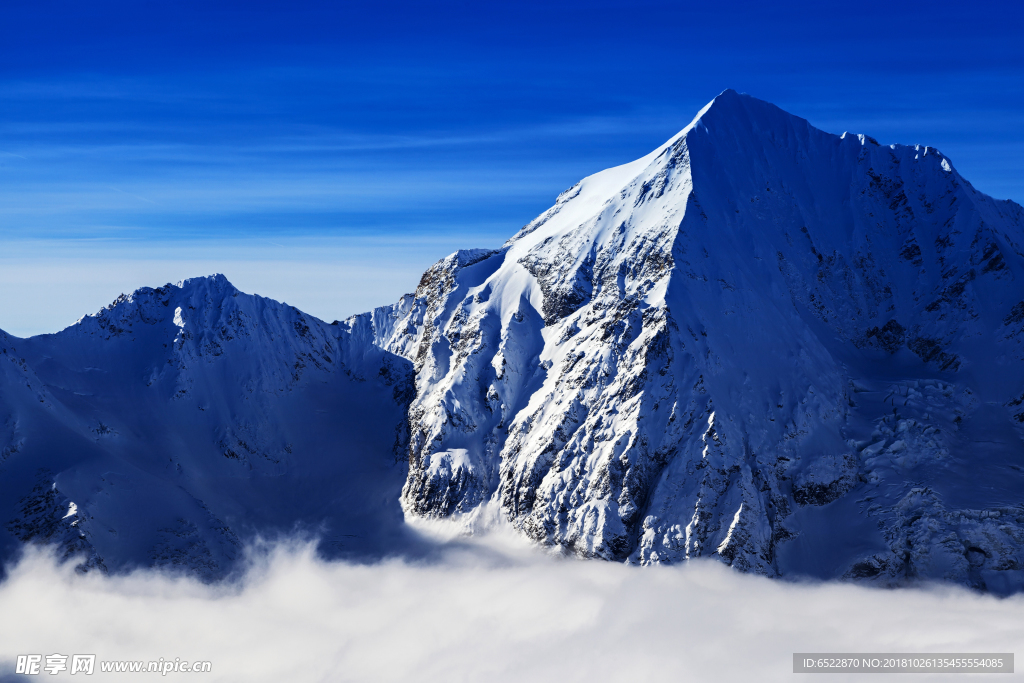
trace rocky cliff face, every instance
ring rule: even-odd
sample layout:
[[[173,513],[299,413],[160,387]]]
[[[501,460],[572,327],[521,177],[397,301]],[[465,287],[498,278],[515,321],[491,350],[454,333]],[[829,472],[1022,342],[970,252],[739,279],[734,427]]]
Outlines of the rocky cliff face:
[[[677,135],[643,159],[585,178],[497,251],[461,251],[434,265],[401,304],[377,311],[374,343],[416,363],[416,397],[410,408],[409,474],[401,499],[408,514],[441,518],[491,508],[532,538],[589,556],[646,564],[713,556],[740,569],[770,575],[850,576],[892,584],[913,577],[949,579],[1001,592],[1021,587],[1024,533],[1024,394],[1024,215],[1020,206],[979,194],[935,148],[880,144],[865,135],[830,135],[764,102],[726,90]]]

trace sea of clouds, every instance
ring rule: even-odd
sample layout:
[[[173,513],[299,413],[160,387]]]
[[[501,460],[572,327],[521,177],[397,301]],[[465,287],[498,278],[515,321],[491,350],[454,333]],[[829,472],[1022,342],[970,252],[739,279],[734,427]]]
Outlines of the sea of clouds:
[[[96,654],[99,660],[210,660],[212,673],[168,673],[167,679],[218,681],[792,681],[793,652],[1011,652],[1021,643],[1024,598],[999,599],[951,587],[882,590],[845,584],[793,583],[740,574],[714,561],[696,561],[686,566],[641,568],[553,555],[529,546],[505,533],[493,532],[480,537],[444,540],[434,555],[416,560],[394,559],[368,564],[323,561],[309,542],[287,542],[253,548],[248,569],[235,580],[212,585],[158,570],[142,570],[128,575],[76,574],[72,563],[59,564],[45,550],[29,549],[0,584],[0,682],[80,676],[14,676],[17,654]],[[949,680],[950,674],[870,675],[871,681]],[[120,681],[160,678],[160,674],[99,673],[86,679]],[[828,681],[864,680],[864,674],[835,674]]]

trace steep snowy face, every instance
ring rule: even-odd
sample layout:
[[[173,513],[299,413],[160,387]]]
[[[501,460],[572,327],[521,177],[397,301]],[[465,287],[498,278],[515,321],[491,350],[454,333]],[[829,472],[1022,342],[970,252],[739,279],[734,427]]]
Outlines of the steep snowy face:
[[[86,553],[89,565],[113,569],[137,564],[181,566],[211,579],[229,572],[246,536],[291,532],[297,527],[321,533],[328,553],[383,552],[401,539],[402,514],[396,502],[406,470],[396,463],[406,448],[405,410],[412,395],[411,363],[357,339],[345,324],[329,325],[284,304],[239,292],[221,275],[153,289],[142,288],[59,333],[22,340],[0,339],[0,416],[1,469],[0,500],[15,502],[2,519],[4,557],[24,541],[58,542],[65,554]]]
[[[96,568],[170,564],[212,578],[229,572],[246,536],[305,529],[322,536],[327,552],[380,555],[406,545],[401,513],[426,517],[499,515],[532,538],[588,556],[643,564],[711,557],[759,574],[857,578],[891,584],[915,578],[947,579],[1001,593],[1024,587],[1024,209],[977,193],[933,147],[882,146],[866,135],[830,135],[764,102],[728,90],[703,109],[689,126],[646,157],[583,179],[498,250],[461,250],[429,268],[416,291],[394,304],[329,325],[284,304],[239,292],[220,275],[134,292],[58,334],[18,340],[0,332],[0,502],[0,557],[7,558],[24,542],[47,541]]]
[[[415,294],[376,312],[375,343],[415,362],[418,392],[410,410],[410,473],[401,498],[408,514],[434,516],[469,513],[488,503],[529,536],[592,556],[646,563],[713,555],[739,568],[767,574],[846,575],[893,582],[916,576],[952,579],[1001,591],[1021,586],[1024,504],[1020,432],[1024,417],[1022,208],[981,195],[933,147],[882,146],[867,136],[827,134],[765,102],[726,90],[680,133],[643,159],[585,178],[496,252],[459,252],[428,270]]]
[[[416,361],[418,393],[410,414],[412,471],[403,496],[409,510],[442,515],[468,511],[495,493],[510,517],[522,520],[536,536],[546,535],[544,514],[533,514],[540,484],[558,450],[568,466],[588,470],[575,485],[582,500],[567,514],[577,518],[570,527],[593,515],[604,536],[619,532],[610,543],[626,548],[622,523],[607,517],[607,504],[592,500],[588,488],[604,486],[599,480],[622,475],[601,465],[622,451],[626,442],[595,445],[586,435],[592,429],[619,430],[606,416],[607,425],[579,427],[603,413],[623,412],[618,421],[635,426],[641,403],[628,406],[622,400],[636,389],[650,347],[663,343],[666,327],[663,303],[671,264],[671,247],[690,184],[686,146],[676,140],[644,160],[590,177],[560,196],[559,202],[497,252],[459,252],[426,272],[412,306],[386,347],[398,350],[408,338],[406,356]],[[646,483],[642,465],[630,474]],[[598,540],[598,552],[611,552]]]

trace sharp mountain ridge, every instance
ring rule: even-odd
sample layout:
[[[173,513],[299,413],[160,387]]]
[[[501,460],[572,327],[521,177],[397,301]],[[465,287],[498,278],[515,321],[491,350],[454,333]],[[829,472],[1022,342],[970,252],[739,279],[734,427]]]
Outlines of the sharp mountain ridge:
[[[664,564],[705,556],[762,575],[857,579],[891,586],[918,579],[946,580],[1004,594],[1024,584],[1024,209],[979,193],[934,147],[880,144],[866,135],[830,135],[764,101],[726,90],[685,128],[644,158],[584,178],[497,250],[460,250],[428,268],[415,291],[391,305],[329,325],[284,304],[240,293],[219,275],[137,292],[57,334],[22,340],[0,335],[0,447],[0,500],[17,501],[6,524],[8,554],[24,541],[47,540],[107,568],[135,563],[181,565],[214,578],[228,572],[245,538],[268,529],[309,528],[342,553],[389,553],[407,542],[401,517],[458,518],[470,525],[495,515],[538,542],[587,556],[637,564]]]

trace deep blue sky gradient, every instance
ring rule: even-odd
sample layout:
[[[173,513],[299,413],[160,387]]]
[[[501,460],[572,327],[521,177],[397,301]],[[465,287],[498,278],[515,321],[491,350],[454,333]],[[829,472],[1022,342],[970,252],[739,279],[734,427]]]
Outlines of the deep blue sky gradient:
[[[346,239],[436,240],[436,250],[418,245],[416,269],[458,246],[495,246],[551,204],[556,194],[587,174],[642,156],[687,124],[700,107],[727,86],[766,99],[830,132],[864,132],[882,141],[938,146],[979,189],[997,197],[1024,201],[1024,8],[1011,2],[724,3],[648,2],[391,3],[53,0],[14,0],[0,4],[0,250],[17,243],[20,257],[46,259],[47,245],[87,243],[153,256],[167,244],[329,238],[342,249]]]

